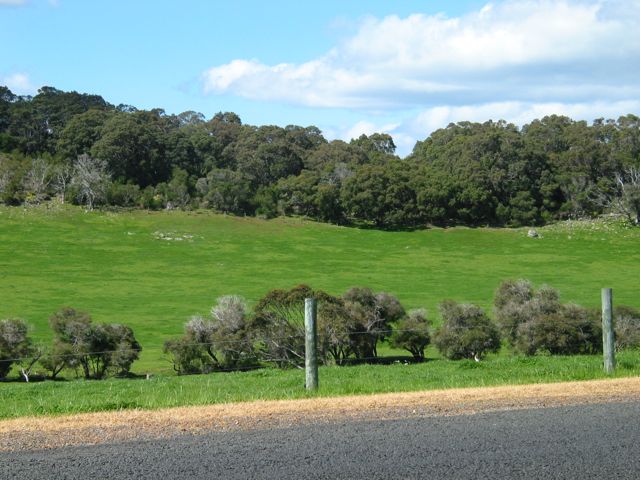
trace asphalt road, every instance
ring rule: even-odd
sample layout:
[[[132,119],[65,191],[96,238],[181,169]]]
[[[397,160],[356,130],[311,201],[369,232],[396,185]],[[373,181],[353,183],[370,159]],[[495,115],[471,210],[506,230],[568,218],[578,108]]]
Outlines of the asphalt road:
[[[352,423],[341,422],[274,430],[241,431],[182,437],[176,439],[67,448],[48,451],[0,453],[0,479],[14,479],[246,479],[251,478],[278,479],[327,478],[407,479],[414,478],[478,479],[551,478],[574,479],[640,479],[640,401],[570,407],[498,412],[449,417],[437,417]]]

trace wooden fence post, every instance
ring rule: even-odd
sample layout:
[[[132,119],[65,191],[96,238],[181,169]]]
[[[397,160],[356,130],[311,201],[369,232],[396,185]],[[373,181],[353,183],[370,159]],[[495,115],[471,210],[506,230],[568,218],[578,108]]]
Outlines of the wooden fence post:
[[[313,298],[305,298],[305,373],[306,379],[305,386],[307,390],[316,390],[318,387],[318,374],[317,351],[317,328],[316,324],[317,310],[317,301]]]
[[[615,370],[615,342],[614,329],[612,317],[612,288],[603,288],[601,293],[602,301],[602,323],[603,345],[604,369],[605,373],[610,374]]]

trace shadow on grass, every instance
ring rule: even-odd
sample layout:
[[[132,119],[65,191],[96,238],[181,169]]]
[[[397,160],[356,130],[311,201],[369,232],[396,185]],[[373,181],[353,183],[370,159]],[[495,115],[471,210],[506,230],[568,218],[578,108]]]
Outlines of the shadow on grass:
[[[68,380],[62,378],[58,378],[52,379],[44,375],[29,375],[29,382],[26,382],[25,379],[21,376],[2,378],[0,378],[0,383],[35,383],[47,381],[58,381],[63,382]]]
[[[363,359],[347,358],[341,366],[370,365],[389,365],[398,363],[409,364],[425,363],[431,360],[426,358],[422,359],[417,359],[411,356],[399,356],[389,356],[373,358]]]

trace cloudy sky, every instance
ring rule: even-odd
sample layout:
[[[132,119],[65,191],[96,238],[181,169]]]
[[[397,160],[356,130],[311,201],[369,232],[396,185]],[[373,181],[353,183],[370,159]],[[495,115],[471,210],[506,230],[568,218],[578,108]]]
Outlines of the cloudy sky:
[[[366,1],[324,0],[316,2],[291,1],[33,0],[0,0],[0,82],[20,94],[35,94],[41,85],[100,94],[113,104],[126,103],[142,108],[163,107],[169,114],[195,109],[209,117],[219,111],[236,111],[246,124],[317,125],[328,138],[349,139],[362,133],[387,132],[394,136],[400,155],[409,153],[416,141],[453,121],[502,119],[521,124],[554,112],[589,121],[599,117],[612,118],[628,113],[640,113],[640,0],[604,0],[412,1]]]

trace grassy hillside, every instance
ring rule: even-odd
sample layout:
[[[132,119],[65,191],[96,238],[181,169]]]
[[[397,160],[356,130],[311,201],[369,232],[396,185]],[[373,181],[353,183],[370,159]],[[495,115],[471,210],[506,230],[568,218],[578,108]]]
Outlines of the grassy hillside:
[[[563,300],[597,307],[602,286],[614,287],[614,302],[640,307],[637,280],[640,276],[640,230],[604,222],[572,222],[538,229],[543,238],[529,239],[525,229],[435,229],[413,232],[386,232],[346,228],[292,219],[261,220],[253,218],[227,217],[206,212],[156,212],[136,211],[125,213],[85,212],[74,207],[0,208],[0,318],[19,316],[35,326],[33,337],[48,341],[47,317],[56,310],[67,305],[90,312],[97,322],[121,322],[132,326],[144,349],[142,360],[134,365],[135,371],[170,370],[169,364],[162,359],[161,346],[166,338],[180,333],[184,322],[194,313],[207,313],[218,295],[240,294],[254,304],[268,289],[305,283],[338,295],[352,285],[364,285],[396,294],[407,308],[425,307],[434,319],[438,302],[446,298],[474,302],[490,309],[494,288],[505,278],[528,278],[537,283],[547,283],[561,290]]]

